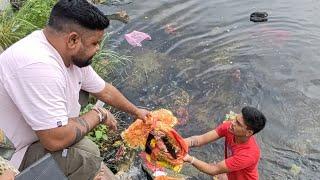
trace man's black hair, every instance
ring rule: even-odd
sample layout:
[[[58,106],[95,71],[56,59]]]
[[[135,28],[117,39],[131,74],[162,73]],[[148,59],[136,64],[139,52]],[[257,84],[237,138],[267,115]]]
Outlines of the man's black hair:
[[[77,24],[85,28],[92,30],[103,30],[109,26],[109,19],[96,7],[92,4],[85,0],[59,0],[55,5],[52,10],[49,19],[48,25],[52,28],[59,31],[63,31],[65,26],[69,24]]]
[[[249,129],[253,130],[254,133],[252,134],[256,134],[257,133],[264,128],[266,123],[266,119],[262,112],[261,112],[257,109],[253,107],[245,106],[247,107],[242,108],[242,113],[244,121],[244,122],[249,128]]]

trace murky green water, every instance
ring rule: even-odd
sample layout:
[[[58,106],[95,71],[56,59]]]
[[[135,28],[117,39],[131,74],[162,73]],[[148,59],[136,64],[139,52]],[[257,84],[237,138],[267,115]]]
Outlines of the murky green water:
[[[131,17],[130,23],[126,25],[114,22],[109,30],[113,33],[110,48],[116,48],[118,51],[134,57],[132,63],[123,69],[119,69],[120,76],[114,83],[131,100],[136,104],[150,108],[166,107],[183,116],[184,120],[176,129],[185,137],[206,132],[220,123],[225,113],[231,110],[238,111],[245,105],[255,106],[262,110],[268,118],[267,127],[256,136],[262,150],[262,154],[259,169],[261,179],[320,179],[320,173],[320,70],[320,25],[319,21],[320,11],[320,1],[314,0],[271,0],[267,1],[249,0],[238,1],[234,0],[223,0],[209,1],[201,0],[162,0],[154,1],[136,0],[132,3],[121,7],[127,11]],[[191,154],[209,162],[223,160],[223,141],[200,148],[192,149]],[[143,42],[143,48],[133,48],[124,39],[124,34],[135,30],[145,32],[151,35],[153,41]],[[269,13],[269,21],[264,23],[253,23],[249,21],[249,14],[255,11],[265,11]],[[202,173],[192,170],[187,166],[183,172],[195,179],[211,179]],[[291,172],[292,167],[301,167],[301,171]],[[177,29],[173,32],[167,33],[173,28]]]

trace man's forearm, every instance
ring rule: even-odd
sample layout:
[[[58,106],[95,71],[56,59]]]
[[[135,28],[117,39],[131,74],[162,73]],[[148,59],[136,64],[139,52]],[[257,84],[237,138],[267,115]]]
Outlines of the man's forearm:
[[[198,136],[192,136],[187,138],[186,139],[187,143],[188,142],[189,147],[197,147],[201,146],[199,143]]]
[[[95,94],[94,94],[97,98],[118,109],[126,112],[131,114],[132,115],[136,115],[137,110],[138,110],[136,106],[129,101],[117,88],[110,84],[106,84],[105,88],[104,89],[101,93]]]
[[[216,131],[215,130],[211,130],[213,131],[210,131],[204,134],[195,136],[190,136],[192,137],[186,138],[186,139],[190,147],[197,147],[207,144],[211,142],[214,142],[220,138]]]
[[[69,118],[68,123],[66,126],[59,127],[52,129],[37,131],[36,132],[43,146],[50,151],[56,151],[61,150],[70,146],[78,142],[90,131],[99,124],[99,118],[98,113],[92,110],[79,117],[73,118]]]
[[[67,146],[69,146],[78,142],[89,132],[95,127],[99,124],[99,117],[95,111],[90,111],[85,114],[81,116],[74,118],[70,118],[69,121],[68,125],[72,126],[73,136],[73,137],[69,145]]]
[[[219,168],[215,165],[206,163],[206,162],[196,159],[198,158],[192,157],[191,161],[190,162],[192,165],[202,172],[203,172],[212,176],[223,173],[227,172],[225,171],[224,171],[220,168]]]
[[[199,136],[193,136],[189,137],[190,139],[190,147],[199,147],[208,143],[209,142],[204,142],[201,137],[202,136],[197,135]]]

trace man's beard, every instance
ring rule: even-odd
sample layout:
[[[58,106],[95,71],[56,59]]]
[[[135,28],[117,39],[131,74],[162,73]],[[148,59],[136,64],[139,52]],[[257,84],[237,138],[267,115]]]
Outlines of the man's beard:
[[[92,57],[91,57],[86,60],[79,58],[73,57],[72,60],[73,64],[80,68],[88,66],[92,63]]]

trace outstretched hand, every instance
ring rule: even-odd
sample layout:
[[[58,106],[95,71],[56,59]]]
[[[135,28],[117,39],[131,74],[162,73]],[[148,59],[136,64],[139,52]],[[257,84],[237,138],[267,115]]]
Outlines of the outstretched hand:
[[[105,119],[103,120],[103,124],[104,124],[112,130],[117,130],[117,121],[112,113],[108,110],[104,108],[99,108],[104,115]]]
[[[135,115],[137,119],[141,119],[144,123],[146,123],[147,117],[150,116],[150,111],[149,111],[145,109],[139,108],[138,109],[135,114]]]
[[[184,162],[189,162],[190,164],[192,160],[193,162],[194,157],[193,157],[188,154],[187,153],[183,159]]]
[[[5,170],[1,176],[0,174],[0,179],[7,180],[14,180],[15,174],[13,171],[9,170]]]
[[[192,138],[190,137],[186,138],[183,140],[187,143],[188,147],[193,147],[191,146]]]
[[[105,125],[106,125],[112,130],[116,131],[117,129],[117,121],[114,116],[110,111],[108,114],[107,120],[106,118]]]

